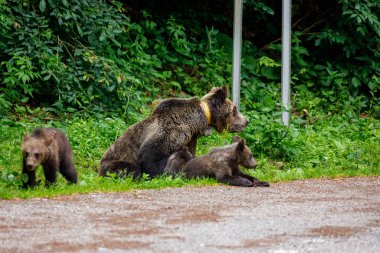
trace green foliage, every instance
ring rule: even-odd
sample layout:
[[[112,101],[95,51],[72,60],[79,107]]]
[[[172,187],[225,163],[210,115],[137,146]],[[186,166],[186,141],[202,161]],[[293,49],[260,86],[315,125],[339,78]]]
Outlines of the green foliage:
[[[211,87],[231,83],[231,72],[232,42],[231,37],[232,4],[222,0],[214,1],[196,1],[190,4],[186,1],[161,1],[157,3],[149,1],[138,1],[125,5],[116,1],[88,1],[72,2],[64,0],[49,0],[17,1],[0,1],[0,48],[5,53],[1,56],[0,93],[4,94],[2,100],[18,105],[26,103],[32,106],[48,107],[51,112],[63,112],[69,107],[71,111],[84,111],[88,114],[103,112],[115,113],[127,119],[135,119],[141,111],[142,105],[162,96],[172,96],[182,92],[180,96],[204,94]],[[379,38],[380,23],[379,18],[380,5],[375,1],[338,0],[327,5],[322,2],[298,0],[293,3],[292,64],[292,86],[296,96],[311,91],[327,111],[338,112],[347,108],[355,112],[368,111],[375,116],[380,115],[377,98],[380,91]],[[277,96],[279,91],[281,46],[278,42],[281,35],[278,22],[282,4],[253,0],[245,2],[244,17],[250,20],[243,28],[244,35],[242,73],[242,107],[247,110],[263,108],[267,110],[278,110]],[[306,109],[295,103],[292,107],[299,111]]]
[[[131,22],[121,4],[117,2],[91,1],[70,2],[61,0],[35,0],[26,2],[21,5],[16,1],[8,1],[6,6],[2,4],[1,14],[11,14],[11,19],[4,23],[1,36],[8,36],[8,43],[4,45],[6,54],[1,58],[3,71],[0,76],[0,80],[4,85],[0,90],[4,95],[4,99],[12,103],[19,103],[23,101],[48,107],[50,111],[61,112],[66,107],[90,111],[102,111],[109,108],[126,118],[135,117],[137,113],[141,113],[141,105],[153,101],[158,94],[169,95],[175,90],[184,90],[193,94],[203,92],[213,86],[227,83],[223,53],[216,46],[215,36],[219,33],[213,29],[206,29],[203,35],[207,38],[203,42],[199,34],[191,33],[173,17],[169,17],[165,23],[157,24],[147,12],[141,11],[137,22]]]
[[[260,159],[258,175],[273,181],[317,177],[346,176],[380,174],[380,154],[379,150],[380,132],[378,121],[368,118],[352,117],[348,115],[339,116],[315,115],[311,117],[295,117],[289,129],[285,127],[272,116],[261,116],[250,114],[251,122],[243,134],[255,154],[259,154]]]
[[[314,42],[314,47],[309,46],[305,48],[306,42],[300,40],[301,36],[305,37],[303,33],[295,34],[300,41],[295,45],[306,50],[303,59],[308,65],[303,65],[297,62],[303,69],[297,74],[298,82],[307,84],[308,88],[315,92],[321,97],[328,110],[343,110],[347,107],[347,102],[358,111],[363,111],[370,107],[370,100],[378,94],[380,90],[380,86],[378,80],[380,73],[380,65],[379,63],[380,55],[378,51],[380,44],[379,34],[380,30],[380,3],[375,1],[340,0],[334,10],[340,14],[335,16],[333,23],[326,22],[326,25],[315,32],[306,31],[311,34],[306,36],[305,40]],[[312,58],[310,63],[308,58]]]
[[[1,174],[1,183],[7,188],[15,188],[17,189],[22,187],[23,182],[27,182],[28,176],[25,174],[23,174],[19,171],[8,171],[4,170]]]
[[[11,106],[11,103],[7,101],[4,97],[4,94],[0,94],[0,118],[4,116],[3,115],[7,114],[7,113],[9,110]]]

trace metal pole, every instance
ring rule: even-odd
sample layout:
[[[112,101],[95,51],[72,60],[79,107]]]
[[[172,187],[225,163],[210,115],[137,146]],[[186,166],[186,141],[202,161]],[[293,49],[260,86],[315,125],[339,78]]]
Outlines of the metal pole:
[[[241,56],[242,34],[242,26],[243,4],[243,0],[234,0],[234,17],[233,40],[233,65],[232,69],[233,87],[233,101],[239,109],[240,101],[240,90],[241,60]]]
[[[283,112],[282,113],[282,121],[285,126],[289,126],[290,116],[290,106],[291,108],[290,99],[290,86],[291,64],[291,56],[290,52],[291,48],[291,0],[282,0],[282,78],[282,108]]]

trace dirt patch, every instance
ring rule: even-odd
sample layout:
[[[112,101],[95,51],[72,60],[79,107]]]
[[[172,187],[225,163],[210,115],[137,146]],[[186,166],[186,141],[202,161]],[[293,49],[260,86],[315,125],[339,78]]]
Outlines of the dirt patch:
[[[190,209],[183,212],[183,211],[178,215],[170,216],[174,218],[170,218],[165,222],[168,224],[176,224],[191,223],[189,224],[208,222],[215,222],[220,221],[221,217],[217,211],[213,210],[204,210],[194,209]]]
[[[367,226],[370,227],[380,227],[380,219],[375,219],[371,221],[370,221]]]
[[[310,232],[314,235],[318,236],[335,237],[348,237],[358,233],[360,233],[366,230],[366,228],[362,227],[354,227],[336,226],[322,226],[322,227],[311,229]]]
[[[144,229],[118,229],[110,230],[110,233],[112,233],[119,237],[127,237],[133,235],[143,236],[154,235],[158,234],[161,231],[157,228],[146,228]]]
[[[220,249],[250,249],[267,247],[273,245],[278,244],[286,240],[286,236],[282,235],[275,235],[277,236],[272,236],[264,238],[258,239],[253,239],[245,240],[239,245],[208,245],[208,247],[212,247]]]
[[[366,206],[358,208],[354,208],[353,211],[359,213],[375,213],[380,215],[380,203],[367,203]]]
[[[101,247],[109,249],[118,249],[125,250],[142,249],[146,249],[150,248],[150,243],[138,241],[125,241],[115,240],[103,239],[101,246]]]
[[[164,240],[174,240],[185,241],[185,237],[184,236],[172,235],[166,235],[159,237]]]
[[[69,252],[90,251],[95,252],[100,250],[98,249],[121,250],[147,249],[150,247],[150,244],[148,243],[137,241],[123,241],[117,240],[101,239],[101,241],[97,243],[76,244],[72,243],[58,242],[53,242],[35,245],[35,249],[39,252]]]
[[[39,251],[42,252],[64,252],[62,251],[69,252],[77,252],[85,249],[95,251],[98,249],[98,244],[94,243],[79,244],[75,244],[67,242],[48,242],[50,243],[46,243],[36,244],[34,248]]]

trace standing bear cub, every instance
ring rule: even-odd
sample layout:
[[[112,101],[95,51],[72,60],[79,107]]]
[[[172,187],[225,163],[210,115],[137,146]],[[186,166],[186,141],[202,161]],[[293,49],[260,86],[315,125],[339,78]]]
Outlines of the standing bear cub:
[[[38,165],[42,165],[45,177],[45,184],[49,185],[56,182],[58,170],[70,183],[77,183],[78,175],[73,163],[73,157],[70,145],[64,133],[57,129],[53,128],[36,128],[30,136],[26,134],[22,145],[23,163],[22,173],[28,174],[28,180],[24,183],[24,187],[35,186],[36,182],[36,169]]]
[[[227,98],[227,89],[225,86],[214,88],[200,100],[198,97],[183,99],[173,98],[160,101],[149,117],[131,126],[106,152],[102,158],[98,175],[105,176],[110,172],[124,175],[128,173],[133,173],[134,177],[138,177],[143,173],[147,173],[152,177],[163,174],[169,156],[175,152],[187,147],[190,153],[194,156],[196,147],[197,138],[202,135],[212,126],[219,132],[226,130],[230,132],[240,132],[247,126],[248,121],[237,109],[233,102]]]
[[[195,158],[186,163],[182,171],[187,178],[206,177],[215,178],[217,181],[231,185],[236,186],[250,187],[254,186],[268,187],[269,183],[260,181],[256,178],[242,172],[239,167],[239,164],[246,168],[255,168],[257,164],[252,155],[252,153],[246,144],[246,140],[235,135],[232,144],[212,149],[208,154]]]

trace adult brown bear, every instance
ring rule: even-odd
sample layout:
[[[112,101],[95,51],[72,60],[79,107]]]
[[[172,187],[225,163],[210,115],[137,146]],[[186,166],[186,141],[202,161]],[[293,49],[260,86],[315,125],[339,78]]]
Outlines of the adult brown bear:
[[[160,101],[149,117],[131,126],[106,152],[101,161],[101,166],[99,170],[99,175],[106,176],[108,172],[113,172],[119,174],[133,173],[134,177],[138,177],[143,173],[147,173],[152,177],[162,174],[166,165],[169,155],[186,147],[194,157],[196,146],[197,138],[205,133],[210,126],[215,128],[219,132],[226,130],[230,132],[240,132],[248,125],[248,121],[238,110],[235,104],[227,98],[227,89],[224,85],[223,87],[214,88],[200,100],[198,97],[183,99],[173,98]]]

